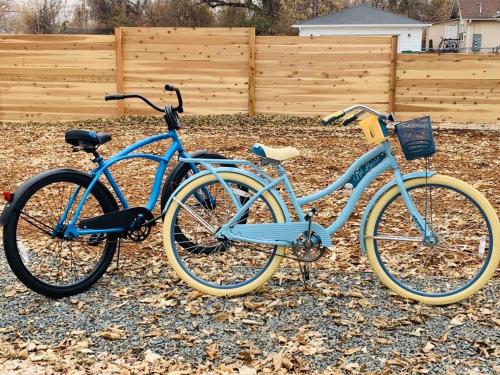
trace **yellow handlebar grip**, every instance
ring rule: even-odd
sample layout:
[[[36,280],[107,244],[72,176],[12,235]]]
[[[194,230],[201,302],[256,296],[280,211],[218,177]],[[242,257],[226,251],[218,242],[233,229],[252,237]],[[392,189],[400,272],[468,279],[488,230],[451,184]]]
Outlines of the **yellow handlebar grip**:
[[[326,125],[327,125],[344,116],[346,112],[342,111],[338,111],[333,113],[332,113],[327,116],[321,120],[321,124]]]

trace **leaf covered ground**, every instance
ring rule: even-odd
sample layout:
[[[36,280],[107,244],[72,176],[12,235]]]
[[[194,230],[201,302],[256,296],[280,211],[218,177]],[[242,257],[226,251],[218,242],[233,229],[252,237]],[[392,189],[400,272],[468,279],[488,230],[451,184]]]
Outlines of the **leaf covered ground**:
[[[16,280],[2,255],[0,263],[0,373],[80,374],[177,373],[237,373],[241,374],[272,373],[432,373],[491,374],[500,371],[499,273],[485,288],[468,300],[451,306],[431,307],[413,303],[394,295],[379,283],[366,260],[360,256],[358,228],[364,205],[375,190],[391,177],[387,173],[368,190],[351,219],[333,240],[333,250],[314,265],[307,288],[303,286],[295,262],[284,260],[280,271],[263,290],[245,297],[226,299],[203,296],[181,283],[163,258],[159,225],[145,242],[124,244],[118,268],[113,264],[103,278],[89,291],[75,297],[54,301],[34,294]],[[183,117],[182,140],[187,150],[206,149],[231,157],[255,159],[248,150],[253,143],[259,142],[273,146],[291,145],[300,149],[303,156],[285,163],[298,195],[310,193],[338,177],[356,157],[369,150],[358,128],[320,127],[317,120],[283,116],[220,116]],[[64,131],[79,128],[111,132],[113,140],[101,148],[105,157],[144,136],[156,134],[164,129],[162,121],[152,118],[129,117],[117,121],[105,120],[52,124],[0,124],[0,190],[13,190],[27,178],[48,168],[67,167],[89,170],[92,166],[86,153],[73,153],[64,141]],[[498,212],[500,208],[500,131],[493,125],[489,130],[442,129],[434,131],[439,151],[432,161],[433,169],[469,182],[485,194]],[[113,171],[133,203],[142,205],[149,195],[154,166],[135,161],[116,167]],[[331,222],[338,214],[346,196],[340,191],[331,198],[320,202],[318,219],[323,225]],[[424,168],[422,161],[405,162],[396,144],[397,153],[405,172]],[[161,154],[167,144],[160,144],[148,149]]]

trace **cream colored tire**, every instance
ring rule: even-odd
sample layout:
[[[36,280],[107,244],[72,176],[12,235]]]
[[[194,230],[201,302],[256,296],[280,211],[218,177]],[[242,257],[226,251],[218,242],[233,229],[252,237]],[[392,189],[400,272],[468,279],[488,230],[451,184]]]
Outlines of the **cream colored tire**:
[[[203,293],[215,296],[233,296],[247,294],[259,288],[270,279],[279,266],[282,260],[285,251],[285,247],[277,247],[276,252],[272,260],[261,274],[250,282],[235,288],[218,288],[213,284],[203,283],[199,281],[187,272],[180,263],[183,260],[178,260],[175,253],[175,241],[172,234],[173,223],[179,204],[172,199],[166,211],[162,231],[164,247],[168,261],[178,276],[191,287]],[[198,187],[208,183],[217,181],[217,178],[212,174],[207,174],[200,177],[196,177],[190,182],[174,194],[175,198],[182,202],[188,194]],[[260,182],[243,174],[234,172],[223,172],[218,174],[225,180],[243,184],[257,191],[264,187]],[[274,196],[268,192],[263,193],[264,199],[268,202],[277,223],[285,223],[285,216],[280,205]]]
[[[395,186],[382,195],[373,207],[367,220],[365,235],[366,242],[367,256],[375,272],[383,283],[393,291],[402,297],[415,300],[427,304],[439,305],[455,303],[469,297],[487,283],[493,276],[500,260],[500,226],[498,218],[494,209],[485,197],[473,187],[462,181],[448,176],[439,175],[435,175],[427,179],[428,184],[436,184],[451,188],[455,190],[460,191],[471,197],[484,213],[491,226],[491,232],[493,244],[489,262],[484,270],[477,280],[464,289],[450,295],[433,297],[420,295],[403,288],[391,279],[380,263],[376,253],[373,236],[378,218],[384,208],[395,196],[399,194],[399,188]],[[425,178],[417,178],[405,182],[405,186],[409,188],[427,183]]]

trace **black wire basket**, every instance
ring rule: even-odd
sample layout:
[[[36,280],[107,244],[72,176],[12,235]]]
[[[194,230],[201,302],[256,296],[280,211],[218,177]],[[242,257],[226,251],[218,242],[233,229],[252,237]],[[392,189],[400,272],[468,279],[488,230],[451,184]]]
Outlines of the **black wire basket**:
[[[428,116],[423,117],[399,123],[395,125],[395,130],[400,142],[404,156],[408,160],[413,160],[432,156],[436,152],[436,148],[433,136],[430,117]]]

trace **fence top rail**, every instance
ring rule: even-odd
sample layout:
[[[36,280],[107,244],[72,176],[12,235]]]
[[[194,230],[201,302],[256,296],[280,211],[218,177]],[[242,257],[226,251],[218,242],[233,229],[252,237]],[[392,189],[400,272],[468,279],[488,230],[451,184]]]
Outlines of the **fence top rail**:
[[[7,35],[0,35],[0,43],[4,42],[6,43],[31,41],[42,42],[47,42],[51,43],[59,41],[64,41],[87,42],[96,43],[100,42],[105,43],[114,42],[115,38],[114,35],[95,35],[87,34],[89,35],[79,34],[11,34]]]
[[[141,35],[155,33],[160,32],[173,33],[177,32],[178,33],[186,32],[193,33],[197,33],[201,34],[205,36],[216,35],[223,35],[228,36],[229,32],[233,34],[239,33],[247,35],[250,28],[246,27],[178,27],[121,27],[122,33],[125,33],[129,35],[135,35],[139,36]]]
[[[299,36],[258,36],[256,37],[258,41],[270,44],[302,44],[310,42],[321,44],[331,44],[332,42],[340,44],[389,44],[393,35],[387,35],[385,36]]]
[[[500,54],[487,53],[475,54],[456,53],[450,54],[423,53],[422,53],[400,53],[398,55],[398,59],[404,61],[428,60],[437,61],[455,61],[457,62],[465,60],[472,60],[476,61],[487,60],[500,60]]]

